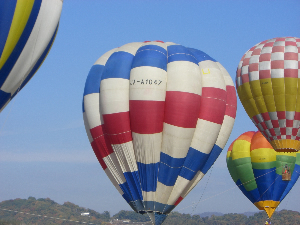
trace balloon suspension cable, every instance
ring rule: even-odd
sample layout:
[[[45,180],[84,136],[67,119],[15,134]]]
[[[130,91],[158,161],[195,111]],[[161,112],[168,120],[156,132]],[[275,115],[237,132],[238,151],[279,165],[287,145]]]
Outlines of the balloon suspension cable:
[[[200,204],[198,203],[203,202],[211,199],[215,197],[223,194],[234,189],[235,189],[240,186],[248,183],[253,181],[274,171],[276,171],[276,169],[272,170],[255,178],[240,184],[235,186],[235,187],[228,189],[222,192],[220,192],[217,194],[207,198],[203,200],[198,202],[197,204]],[[192,207],[194,204],[194,203],[184,208],[179,209],[178,211],[181,211],[188,208]]]

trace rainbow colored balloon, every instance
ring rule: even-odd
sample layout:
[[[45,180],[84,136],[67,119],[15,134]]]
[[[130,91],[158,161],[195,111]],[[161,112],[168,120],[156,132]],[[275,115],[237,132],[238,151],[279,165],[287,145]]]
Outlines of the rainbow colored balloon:
[[[227,166],[233,180],[246,197],[260,210],[265,210],[269,217],[271,217],[276,208],[289,192],[298,179],[300,172],[300,153],[294,152],[276,152],[263,135],[259,132],[249,131],[239,136],[230,146],[227,153]]]

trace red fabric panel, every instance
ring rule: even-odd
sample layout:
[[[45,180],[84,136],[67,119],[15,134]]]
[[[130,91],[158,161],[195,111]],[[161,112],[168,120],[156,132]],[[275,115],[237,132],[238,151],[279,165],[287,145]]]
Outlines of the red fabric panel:
[[[285,52],[284,55],[284,60],[294,60],[298,61],[298,53],[290,52]]]
[[[259,73],[259,79],[271,78],[271,71],[269,70],[260,70]]]
[[[284,69],[284,77],[287,77],[298,78],[298,69]]]
[[[131,130],[134,132],[142,134],[149,134],[158,133],[162,132],[163,128],[164,114],[165,102],[163,101],[153,101],[147,100],[149,101],[141,100],[130,100],[129,104],[130,112],[130,118]]]
[[[180,196],[177,200],[174,205],[176,206],[184,199]]]
[[[202,97],[207,97],[219,99],[226,101],[226,97],[227,95],[225,90],[218,88],[207,87],[203,87],[202,90]]]
[[[104,131],[105,133],[110,134],[117,134],[126,132],[130,131],[130,125],[129,112],[119,112],[121,113],[107,114],[103,115],[104,125],[103,124]]]
[[[271,59],[271,53],[265,53],[261,55],[260,54],[259,61],[259,62],[268,61],[272,60]]]
[[[93,139],[95,139],[103,135],[103,129],[102,125],[95,127],[91,129],[90,130],[91,135]]]
[[[226,98],[226,108],[225,115],[227,115],[233,118],[235,118],[236,117],[237,103],[236,91],[234,87],[235,86],[226,86],[227,97]]]
[[[199,113],[200,109],[201,96],[196,94],[184,92],[174,91],[167,91],[166,93],[165,116],[164,122],[176,126],[186,128],[195,128],[196,126]]]
[[[223,101],[218,99],[208,98],[201,98],[201,107],[199,115],[199,119],[201,119],[219,124],[222,124],[223,122],[225,112],[226,108],[226,102]]]
[[[271,61],[271,69],[284,69],[284,60],[274,60],[276,61]]]

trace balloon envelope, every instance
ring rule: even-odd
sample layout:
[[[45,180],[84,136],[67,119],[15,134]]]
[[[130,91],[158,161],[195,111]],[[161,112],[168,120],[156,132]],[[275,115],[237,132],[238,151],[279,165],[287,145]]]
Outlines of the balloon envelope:
[[[236,97],[233,83],[229,75],[221,65],[202,51],[167,42],[155,41],[157,42],[142,42],[130,43],[109,51],[99,58],[91,69],[86,81],[83,103],[83,113],[87,133],[93,149],[106,174],[123,197],[136,212],[148,213],[154,224],[161,224],[171,210],[176,207],[205,174],[214,162],[224,147],[232,129],[236,111]]]
[[[245,53],[238,66],[236,80],[237,91],[240,99],[248,115],[257,127],[272,145],[276,151],[290,152],[300,150],[300,134],[299,130],[300,120],[300,78],[299,68],[300,39],[293,37],[284,37],[267,40],[257,44]]]
[[[299,177],[300,167],[300,153],[292,152],[276,152],[265,138],[260,132],[249,131],[238,137],[230,146],[227,153],[227,166],[233,180],[246,197],[260,210],[265,210],[270,218],[277,207],[289,192]],[[290,181],[283,179],[282,175],[286,172],[285,169],[286,165],[291,175]]]
[[[62,7],[62,0],[11,0],[7,1],[0,1],[0,113],[13,97],[22,89],[35,73],[46,57],[54,40],[57,30]]]

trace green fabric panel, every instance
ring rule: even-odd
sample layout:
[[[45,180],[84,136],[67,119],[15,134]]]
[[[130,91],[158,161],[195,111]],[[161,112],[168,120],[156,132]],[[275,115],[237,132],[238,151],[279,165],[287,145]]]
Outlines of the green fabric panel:
[[[277,162],[276,160],[276,172],[278,175],[282,175],[282,171],[283,167],[287,164],[290,169],[291,174],[292,174],[295,166],[296,158],[292,156],[277,155],[276,158]]]
[[[236,168],[231,157],[228,157],[227,160],[227,166],[230,174],[235,183],[237,182],[238,178],[238,176],[236,172]]]
[[[300,165],[300,153],[296,153],[296,160],[295,164]]]
[[[252,162],[252,168],[255,169],[268,169],[275,168],[276,166],[276,162],[274,161],[272,162],[256,163]]]
[[[243,185],[247,191],[251,191],[257,188],[256,182],[254,176],[250,157],[246,157],[248,158],[243,158],[235,160],[233,160],[233,163],[237,165],[236,168],[236,170],[238,177],[241,181]]]

